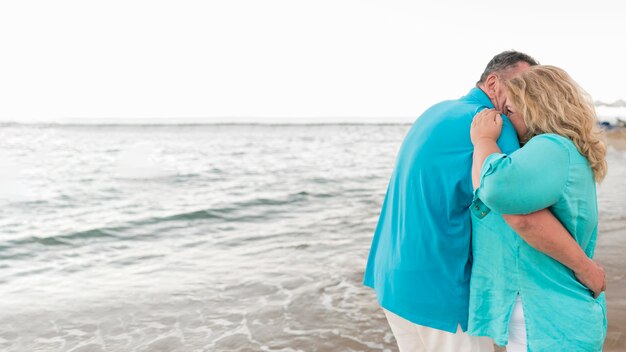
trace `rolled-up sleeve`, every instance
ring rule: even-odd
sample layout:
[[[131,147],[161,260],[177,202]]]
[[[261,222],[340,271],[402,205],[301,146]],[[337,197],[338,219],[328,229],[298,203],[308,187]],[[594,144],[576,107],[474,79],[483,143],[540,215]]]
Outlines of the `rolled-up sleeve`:
[[[485,208],[503,214],[526,214],[552,206],[562,197],[569,173],[569,150],[556,135],[545,134],[533,138],[523,147],[509,155],[496,153],[489,156],[485,161],[481,170],[481,180],[479,188],[475,191],[473,208],[482,207],[481,213],[485,214]]]

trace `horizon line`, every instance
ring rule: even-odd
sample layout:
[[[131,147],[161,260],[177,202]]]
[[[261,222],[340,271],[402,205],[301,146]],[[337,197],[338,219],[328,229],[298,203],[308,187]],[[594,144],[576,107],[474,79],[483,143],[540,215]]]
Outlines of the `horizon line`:
[[[72,122],[46,121],[31,121],[27,122],[11,121],[4,121],[0,120],[0,127],[13,126],[53,127],[92,126],[112,127],[119,126],[162,126],[164,127],[171,126],[233,126],[242,125],[277,126],[281,125],[288,126],[292,125],[297,126],[328,125],[399,125],[412,124],[415,120],[398,120],[386,121],[382,120],[376,120],[360,121],[356,120],[350,121],[316,121],[308,120],[294,121],[276,120],[272,121],[268,120],[262,121],[168,121],[134,121],[118,122],[114,121]]]

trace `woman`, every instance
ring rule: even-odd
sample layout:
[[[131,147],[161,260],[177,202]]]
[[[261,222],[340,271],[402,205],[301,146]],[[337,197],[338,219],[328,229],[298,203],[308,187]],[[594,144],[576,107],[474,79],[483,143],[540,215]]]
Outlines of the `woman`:
[[[522,148],[508,155],[501,154],[495,142],[499,136],[502,124],[499,114],[492,111],[483,111],[475,117],[471,130],[471,138],[475,148],[473,169],[475,194],[472,210],[473,242],[473,263],[470,293],[469,334],[492,337],[498,345],[507,345],[508,352],[527,351],[600,351],[606,334],[606,307],[604,293],[595,300],[589,290],[577,281],[571,270],[527,244],[506,225],[501,214],[525,214],[548,208],[566,228],[589,257],[593,257],[598,227],[597,203],[595,184],[603,179],[607,171],[605,146],[599,138],[593,105],[584,91],[561,69],[550,66],[534,66],[519,76],[504,83],[506,92],[505,113],[514,124],[522,142],[527,142]]]

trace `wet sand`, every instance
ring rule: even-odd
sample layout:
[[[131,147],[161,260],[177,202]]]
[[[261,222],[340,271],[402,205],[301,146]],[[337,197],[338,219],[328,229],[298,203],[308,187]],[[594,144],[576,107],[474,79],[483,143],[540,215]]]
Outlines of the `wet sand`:
[[[608,144],[616,149],[623,151],[626,151],[626,128],[614,128],[614,129],[606,131],[605,134]]]
[[[624,219],[626,212],[626,205],[623,198],[620,211],[623,215],[615,219],[601,220],[596,252],[596,260],[605,267],[607,276],[607,289],[606,293],[607,299],[608,330],[603,352],[609,352],[626,351],[626,257],[625,253],[626,243],[626,223]],[[621,152],[626,152],[626,129],[614,129],[606,133],[607,140],[609,147]],[[609,174],[612,167],[617,167],[617,165],[609,165]],[[625,181],[621,179],[621,185]]]
[[[622,223],[620,224],[606,224],[600,228],[604,228],[601,233],[598,240],[597,256],[596,259],[605,267],[607,275],[607,289],[606,293],[607,299],[608,329],[607,336],[604,347],[604,352],[622,351],[626,351],[626,276],[624,272],[626,265],[626,258],[624,255],[624,249],[626,246],[626,224]],[[610,225],[617,225],[610,229],[606,227]]]

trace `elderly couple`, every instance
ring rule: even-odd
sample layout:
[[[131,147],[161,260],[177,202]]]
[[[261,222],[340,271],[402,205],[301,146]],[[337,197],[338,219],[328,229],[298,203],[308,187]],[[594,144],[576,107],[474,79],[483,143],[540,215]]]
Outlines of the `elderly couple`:
[[[476,86],[460,99],[445,101],[431,107],[414,123],[400,148],[373,239],[363,284],[374,289],[401,351],[427,351],[460,352],[493,351],[493,343],[507,347],[508,352],[527,351],[554,352],[601,351],[606,332],[605,274],[601,266],[592,261],[598,229],[596,185],[607,174],[606,149],[597,132],[594,108],[589,97],[565,71],[556,67],[539,65],[531,56],[514,51],[497,54],[488,64]]]

